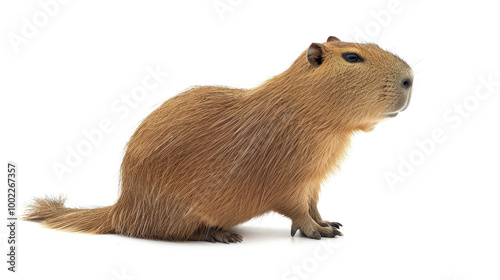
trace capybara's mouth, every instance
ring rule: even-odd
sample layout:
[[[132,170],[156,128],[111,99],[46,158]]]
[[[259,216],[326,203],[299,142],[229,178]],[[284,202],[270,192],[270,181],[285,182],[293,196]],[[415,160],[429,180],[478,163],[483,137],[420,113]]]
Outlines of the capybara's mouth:
[[[411,96],[411,92],[410,92],[407,97],[406,99],[406,103],[400,111],[400,112],[406,110],[408,107],[410,102]]]
[[[399,105],[399,109],[396,109],[395,112],[387,113],[386,116],[389,117],[395,117],[397,116],[399,112],[405,111],[408,107],[410,102],[411,96],[411,89],[410,91],[405,97],[400,99]]]

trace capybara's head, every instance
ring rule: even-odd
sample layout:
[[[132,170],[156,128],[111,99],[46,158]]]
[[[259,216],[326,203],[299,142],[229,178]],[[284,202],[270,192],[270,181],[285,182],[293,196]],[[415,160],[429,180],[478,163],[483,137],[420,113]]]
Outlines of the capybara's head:
[[[331,101],[337,110],[342,108],[345,117],[350,118],[352,122],[366,123],[379,121],[387,117],[394,117],[401,111],[405,110],[408,105],[411,95],[413,80],[413,72],[410,66],[397,56],[380,48],[375,44],[363,44],[344,42],[330,35],[326,43],[312,43],[306,52],[306,56],[309,63],[307,76],[314,81],[309,84],[325,95],[331,95]]]

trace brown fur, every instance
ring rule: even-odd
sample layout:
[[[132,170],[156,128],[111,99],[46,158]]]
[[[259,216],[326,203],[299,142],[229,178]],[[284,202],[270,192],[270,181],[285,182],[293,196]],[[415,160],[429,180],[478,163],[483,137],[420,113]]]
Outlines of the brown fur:
[[[67,209],[60,199],[39,199],[28,209],[27,220],[42,220],[44,225],[51,228],[92,233],[115,233],[133,237],[172,240],[202,240],[228,242],[241,241],[241,236],[230,233],[227,229],[273,210],[292,219],[292,236],[297,229],[310,238],[331,237],[342,234],[337,230],[340,224],[323,221],[316,207],[321,183],[331,173],[338,169],[355,131],[369,131],[389,114],[405,109],[408,103],[411,89],[401,89],[401,80],[413,78],[412,70],[404,61],[372,44],[359,44],[343,42],[331,36],[326,43],[313,45],[298,57],[288,69],[255,88],[244,89],[210,86],[194,87],[168,100],[145,119],[130,139],[121,167],[121,195],[115,205],[94,209]],[[366,60],[361,63],[348,63],[340,55],[346,52],[356,52]]]

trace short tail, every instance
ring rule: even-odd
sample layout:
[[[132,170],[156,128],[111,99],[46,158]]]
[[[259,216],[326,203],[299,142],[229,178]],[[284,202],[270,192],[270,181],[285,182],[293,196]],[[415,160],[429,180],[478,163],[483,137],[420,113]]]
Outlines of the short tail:
[[[48,197],[44,198],[35,198],[33,203],[27,207],[23,220],[40,221],[43,226],[49,228],[67,231],[95,234],[100,234],[115,233],[111,223],[110,212],[112,206],[90,209],[84,209],[68,208],[64,207],[65,198],[61,197]]]

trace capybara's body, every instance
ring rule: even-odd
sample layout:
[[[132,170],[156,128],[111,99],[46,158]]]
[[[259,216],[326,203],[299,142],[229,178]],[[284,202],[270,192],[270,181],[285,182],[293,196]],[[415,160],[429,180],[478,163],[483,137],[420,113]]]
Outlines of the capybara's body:
[[[259,98],[248,91],[216,87],[196,87],[166,102],[144,121],[130,140],[122,166],[122,194],[112,212],[113,222],[119,229],[123,228],[123,234],[137,236],[156,236],[167,239],[186,239],[197,229],[203,230],[208,227],[220,227],[226,229],[269,211],[289,213],[302,199],[312,197],[317,192],[321,181],[337,162],[337,157],[343,155],[350,136],[349,132],[340,132],[330,139],[317,138],[319,123],[301,121],[302,117],[288,112],[300,112],[284,99]],[[150,227],[141,227],[148,223]],[[274,106],[274,102],[282,104]]]
[[[321,183],[329,174],[337,169],[348,148],[352,134],[357,131],[370,131],[380,121],[406,108],[409,99],[413,74],[409,66],[400,59],[371,44],[364,45],[342,42],[331,36],[326,44],[314,44],[296,60],[288,70],[253,89],[243,89],[209,86],[194,87],[166,101],[143,121],[129,141],[121,168],[121,195],[114,206],[95,209],[65,209],[60,200],[38,199],[26,217],[32,220],[42,220],[48,227],[94,233],[115,233],[134,237],[173,240],[200,240],[230,242],[241,241],[242,237],[227,230],[232,227],[267,212],[275,211],[292,219],[292,236],[299,228],[304,235],[312,238],[331,237],[342,234],[337,230],[341,224],[322,220],[316,206]]]

